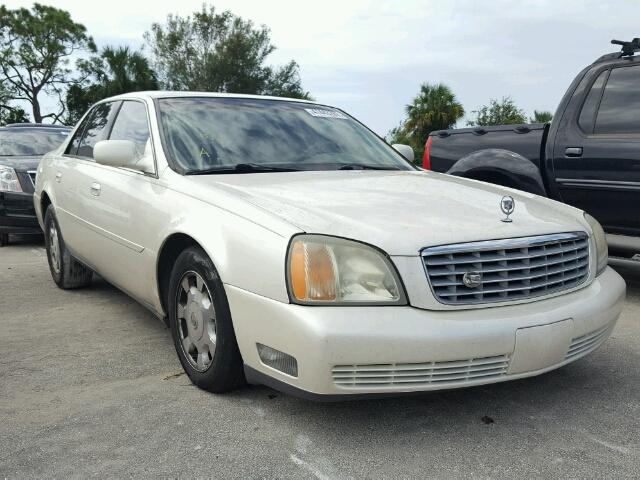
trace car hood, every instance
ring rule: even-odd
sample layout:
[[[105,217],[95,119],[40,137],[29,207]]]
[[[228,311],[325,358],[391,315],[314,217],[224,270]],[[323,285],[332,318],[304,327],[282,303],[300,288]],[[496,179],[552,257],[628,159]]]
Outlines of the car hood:
[[[527,193],[480,182],[431,172],[369,171],[262,173],[235,175],[219,175],[190,177],[203,187],[221,189],[277,216],[303,231],[354,239],[378,246],[391,255],[417,255],[423,247],[463,242],[518,237],[571,231],[586,230],[581,211],[560,203]],[[511,223],[501,221],[505,216],[501,211],[501,200],[504,195],[511,195],[516,201]]]
[[[33,156],[0,156],[0,165],[5,166],[11,167],[17,171],[23,171],[36,170],[42,157],[42,155]]]

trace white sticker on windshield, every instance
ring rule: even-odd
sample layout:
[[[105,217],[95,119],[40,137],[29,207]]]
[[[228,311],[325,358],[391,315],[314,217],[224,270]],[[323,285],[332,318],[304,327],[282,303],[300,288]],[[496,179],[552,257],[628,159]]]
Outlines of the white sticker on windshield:
[[[342,113],[336,110],[314,109],[305,109],[309,114],[315,117],[331,118],[346,119],[349,118]]]

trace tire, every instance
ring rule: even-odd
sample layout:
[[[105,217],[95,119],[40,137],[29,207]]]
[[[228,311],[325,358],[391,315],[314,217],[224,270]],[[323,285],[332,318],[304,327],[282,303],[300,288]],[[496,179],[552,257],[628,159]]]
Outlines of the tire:
[[[0,247],[5,246],[9,244],[9,234],[5,233],[0,233]]]
[[[200,247],[190,247],[183,251],[177,259],[171,273],[166,301],[172,335],[177,354],[185,371],[193,383],[200,388],[211,392],[220,393],[233,390],[245,384],[242,360],[237,343],[224,287],[212,262]]]
[[[85,287],[91,284],[93,275],[93,271],[78,261],[70,254],[65,245],[55,213],[53,206],[49,205],[45,213],[44,226],[44,234],[47,257],[51,274],[54,281],[60,289],[75,289]]]

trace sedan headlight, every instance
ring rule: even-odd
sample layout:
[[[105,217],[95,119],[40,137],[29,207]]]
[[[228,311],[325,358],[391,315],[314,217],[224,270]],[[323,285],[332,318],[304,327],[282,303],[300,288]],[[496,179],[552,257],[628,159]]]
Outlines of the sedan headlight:
[[[585,219],[589,224],[591,228],[596,247],[597,263],[596,275],[599,275],[606,268],[608,261],[608,246],[605,233],[599,222],[589,214],[585,213],[584,215]]]
[[[0,166],[0,191],[18,192],[22,192],[22,189],[15,171],[13,168],[5,166]]]
[[[296,303],[305,304],[361,305],[369,304],[384,305],[406,305],[406,297],[400,279],[388,256],[371,246],[359,242],[322,235],[300,235],[293,238],[288,253],[287,280],[291,299]]]

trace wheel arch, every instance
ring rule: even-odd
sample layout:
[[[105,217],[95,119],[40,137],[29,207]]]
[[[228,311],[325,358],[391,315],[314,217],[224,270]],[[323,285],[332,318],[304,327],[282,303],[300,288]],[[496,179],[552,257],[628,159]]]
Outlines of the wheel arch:
[[[543,196],[547,196],[542,177],[538,166],[532,161],[515,152],[501,149],[485,149],[473,152],[459,159],[447,173],[453,175],[493,183],[507,187],[519,189],[527,192]]]
[[[156,280],[159,299],[166,321],[168,314],[166,296],[169,286],[170,273],[179,255],[186,249],[190,247],[196,246],[206,251],[202,245],[192,236],[188,234],[180,232],[176,232],[168,236],[164,241],[157,256],[156,269]]]
[[[40,203],[41,213],[43,217],[46,212],[47,207],[52,204],[52,202],[47,192],[43,190],[40,196]]]

